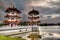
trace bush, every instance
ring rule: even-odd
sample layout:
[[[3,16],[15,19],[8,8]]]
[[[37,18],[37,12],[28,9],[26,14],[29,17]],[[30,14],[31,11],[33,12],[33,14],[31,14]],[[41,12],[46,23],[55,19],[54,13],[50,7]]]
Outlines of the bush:
[[[6,26],[8,24],[0,23],[0,26]]]

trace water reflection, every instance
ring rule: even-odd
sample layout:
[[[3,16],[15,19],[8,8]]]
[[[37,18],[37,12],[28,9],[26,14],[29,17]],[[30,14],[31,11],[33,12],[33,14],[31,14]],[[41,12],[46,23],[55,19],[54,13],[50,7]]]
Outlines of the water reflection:
[[[60,40],[60,38],[43,38],[45,39],[41,39],[44,40]]]
[[[60,40],[60,29],[59,29],[60,26],[48,26],[48,27],[45,27],[46,28],[42,27],[39,29],[41,35],[42,32],[45,35],[45,38],[42,39],[42,40]],[[46,33],[44,33],[45,31]],[[47,35],[49,33],[49,35]],[[50,36],[49,36],[50,35]],[[48,36],[49,36],[49,37]]]

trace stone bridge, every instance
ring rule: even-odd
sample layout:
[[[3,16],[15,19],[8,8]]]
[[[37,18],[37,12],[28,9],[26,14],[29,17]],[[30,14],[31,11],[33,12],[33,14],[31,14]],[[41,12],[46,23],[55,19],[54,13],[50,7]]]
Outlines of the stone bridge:
[[[3,35],[9,36],[12,37],[20,37],[24,38],[28,40],[30,40],[30,39],[26,37],[29,36],[32,32],[31,33],[32,29],[32,26],[22,26],[20,27],[0,27],[0,34]],[[38,26],[33,26],[36,27]]]

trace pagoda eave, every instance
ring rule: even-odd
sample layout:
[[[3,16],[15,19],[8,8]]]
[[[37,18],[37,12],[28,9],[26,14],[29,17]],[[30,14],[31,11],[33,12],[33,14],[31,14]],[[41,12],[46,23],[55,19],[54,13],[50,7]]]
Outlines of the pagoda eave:
[[[4,11],[8,13],[11,11],[14,11],[18,13],[21,13],[21,11],[20,11],[15,8],[6,8],[8,9]]]
[[[38,15],[40,13],[38,11],[33,9],[33,10],[28,13],[29,15],[33,14]]]
[[[5,16],[6,18],[13,17],[22,18],[19,16],[7,16],[9,15]]]
[[[29,16],[28,18],[39,18],[39,16],[35,17],[34,15],[33,17]]]

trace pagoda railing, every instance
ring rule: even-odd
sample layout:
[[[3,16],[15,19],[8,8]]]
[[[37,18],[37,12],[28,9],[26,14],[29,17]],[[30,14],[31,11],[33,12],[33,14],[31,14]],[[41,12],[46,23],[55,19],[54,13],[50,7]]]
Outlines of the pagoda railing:
[[[40,15],[33,15],[33,17],[38,17]],[[32,15],[27,15],[30,17],[32,17]]]

